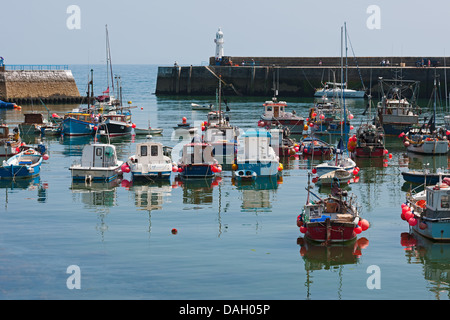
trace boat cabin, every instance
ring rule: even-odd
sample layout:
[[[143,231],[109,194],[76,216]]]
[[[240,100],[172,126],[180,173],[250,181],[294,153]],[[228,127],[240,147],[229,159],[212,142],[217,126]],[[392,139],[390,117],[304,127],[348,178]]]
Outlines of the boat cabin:
[[[276,100],[274,101],[266,101],[263,105],[265,109],[264,110],[264,116],[266,117],[270,117],[274,118],[283,117],[285,114],[285,107],[287,106],[286,102],[282,101],[277,102]]]
[[[117,160],[116,149],[114,145],[108,144],[89,144],[84,147],[81,160],[81,167],[89,167],[96,168],[103,167],[103,168],[115,166],[117,165]]]
[[[401,116],[410,116],[414,115],[411,104],[405,99],[387,99],[385,96],[382,101],[378,103],[378,107],[382,114],[394,115]]]
[[[244,141],[244,149],[241,148],[239,154],[239,158],[246,161],[258,161],[271,160],[275,154],[271,146],[270,145],[272,137],[271,133],[267,131],[257,130],[250,130],[242,136]]]
[[[426,186],[426,199],[425,201],[426,205],[426,216],[429,218],[437,218],[450,217],[450,188],[449,186],[450,182],[450,178],[444,178],[443,183],[438,183],[433,186]]]
[[[0,125],[0,139],[4,140],[9,138],[9,127],[6,125],[2,125],[4,124]]]
[[[183,146],[182,157],[181,162],[184,164],[212,164],[216,162],[213,155],[213,147],[211,144],[203,143],[189,143]]]
[[[87,122],[91,122],[93,121],[93,117],[92,114],[86,113],[75,112],[71,112],[66,114],[65,113],[64,119],[71,118],[75,119],[76,120]]]
[[[103,121],[109,120],[112,121],[123,122],[127,122],[127,115],[123,114],[104,114],[106,115],[102,115],[103,119]]]
[[[135,158],[131,160],[134,163],[140,163],[145,165],[149,164],[164,163],[170,163],[170,158],[165,156],[163,146],[161,143],[153,142],[144,142],[136,144],[136,153]]]
[[[31,113],[27,114],[24,114],[25,118],[23,123],[26,124],[43,124],[44,122],[44,118],[42,114],[38,113]]]

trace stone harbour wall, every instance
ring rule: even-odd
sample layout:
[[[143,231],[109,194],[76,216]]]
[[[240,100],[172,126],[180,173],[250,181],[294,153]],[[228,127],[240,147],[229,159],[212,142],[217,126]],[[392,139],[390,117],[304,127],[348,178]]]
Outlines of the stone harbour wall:
[[[14,102],[18,104],[41,100],[45,102],[58,103],[75,103],[81,101],[80,94],[71,70],[0,70],[0,100],[10,102]]]

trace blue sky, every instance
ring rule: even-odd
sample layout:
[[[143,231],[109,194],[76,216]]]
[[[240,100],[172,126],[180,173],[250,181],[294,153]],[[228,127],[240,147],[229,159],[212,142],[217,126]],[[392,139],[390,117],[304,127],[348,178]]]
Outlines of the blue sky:
[[[19,0],[2,2],[0,53],[9,64],[100,64],[105,62],[105,25],[108,24],[113,64],[152,64],[167,65],[177,61],[181,64],[199,65],[215,53],[214,36],[220,26],[225,34],[224,54],[234,56],[340,56],[340,28],[345,21],[356,56],[441,56],[450,54],[450,41],[447,30],[450,30],[450,1],[382,0],[352,0],[328,1],[280,0],[276,1],[260,0],[230,0],[226,1],[186,0],[143,1],[139,0],[120,1],[116,0],[46,0],[40,1]],[[80,29],[68,29],[66,23],[70,15],[66,11],[71,4],[80,7]],[[369,29],[366,22],[372,15],[366,12],[369,5],[377,5],[380,10],[379,29]]]

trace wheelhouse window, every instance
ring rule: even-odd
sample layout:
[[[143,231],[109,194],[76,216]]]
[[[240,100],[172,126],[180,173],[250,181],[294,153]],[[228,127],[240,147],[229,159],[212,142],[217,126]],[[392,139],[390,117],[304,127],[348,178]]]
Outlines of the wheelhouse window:
[[[158,147],[159,146],[153,145],[151,147],[151,156],[154,157],[158,156]]]
[[[449,197],[448,195],[442,195],[441,198],[441,208],[450,208]]]
[[[144,146],[141,146],[140,150],[141,156],[147,156],[148,154],[148,150],[146,145],[142,145]]]

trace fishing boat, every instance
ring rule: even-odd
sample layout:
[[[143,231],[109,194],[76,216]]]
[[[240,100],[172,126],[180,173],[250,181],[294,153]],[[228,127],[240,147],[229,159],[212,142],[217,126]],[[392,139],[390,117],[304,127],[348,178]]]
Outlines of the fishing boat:
[[[213,148],[211,144],[200,142],[191,142],[183,146],[181,158],[177,165],[179,176],[184,179],[201,178],[210,178],[214,177],[216,173],[221,171],[222,169],[213,155]]]
[[[243,142],[239,146],[235,163],[233,164],[234,176],[236,180],[245,179],[255,179],[261,176],[274,176],[278,174],[278,171],[282,171],[282,166],[279,162],[279,158],[272,147],[270,146],[271,134],[266,130],[247,130],[242,136]]]
[[[288,129],[284,128],[285,129],[277,128],[268,129],[271,135],[270,146],[275,150],[276,154],[280,157],[288,157],[296,154],[298,150],[298,144],[296,144],[295,140],[290,137],[290,133]]]
[[[118,137],[121,136],[131,135],[132,130],[133,128],[133,124],[127,120],[127,116],[123,114],[117,114],[111,113],[109,114],[104,114],[102,117],[102,122],[98,126],[98,132],[100,136]]]
[[[336,155],[335,159],[330,161],[324,162],[314,167],[314,171],[316,172],[319,177],[325,174],[339,169],[343,169],[347,171],[352,172],[356,165],[355,161],[346,155],[345,152],[346,152],[343,145],[342,139],[340,139],[337,146],[336,151]]]
[[[27,149],[22,151],[13,156],[8,159],[3,161],[2,166],[0,166],[0,179],[5,179],[28,178],[33,177],[39,175],[41,166],[43,159],[43,154],[32,147]]]
[[[445,130],[432,131],[427,128],[415,128],[408,131],[408,133],[403,136],[405,146],[408,151],[420,154],[433,155],[447,155],[449,150],[449,142],[446,137]]]
[[[212,111],[214,106],[212,105],[214,104],[204,105],[200,105],[195,103],[191,103],[191,106],[192,110],[197,110]]]
[[[18,148],[20,147],[22,142],[20,136],[19,130],[17,127],[13,129],[12,135],[9,131],[9,127],[5,124],[0,124],[0,157],[9,157],[14,155],[19,152]]]
[[[359,214],[360,210],[356,201],[356,196],[352,194],[349,196],[347,191],[341,189],[337,181],[333,182],[331,193],[325,198],[321,198],[312,192],[308,175],[308,186],[306,189],[308,192],[307,200],[302,212],[297,218],[297,224],[300,228],[300,232],[305,234],[305,238],[315,242],[320,242],[324,244],[343,243],[355,240],[358,234],[370,227],[366,219],[360,219]],[[313,195],[316,199],[311,199]]]
[[[350,140],[348,147],[349,151],[353,153],[355,157],[364,158],[377,158],[384,157],[385,153],[385,145],[384,132],[382,126],[377,126],[373,124],[367,123],[363,123],[358,129],[356,134],[353,139],[355,139],[356,144],[352,145]]]
[[[66,113],[62,122],[61,129],[61,135],[74,136],[93,135],[95,132],[94,128],[97,128],[100,120],[98,116],[94,116],[91,112],[90,114],[87,110],[74,110],[74,111]]]
[[[412,128],[405,134],[402,133],[398,136],[404,138],[404,144],[408,151],[416,153],[431,155],[447,155],[449,150],[449,142],[447,138],[447,130],[443,127],[436,128],[437,96],[437,77],[435,74],[433,96],[434,97],[433,104],[433,113],[428,123],[424,123],[421,128]]]
[[[303,155],[312,156],[320,156],[318,157],[330,155],[335,152],[335,147],[328,143],[320,139],[313,137],[305,137],[301,142],[300,147],[300,151]]]
[[[285,101],[278,101],[276,97],[272,97],[272,101],[266,101],[263,105],[264,109],[264,113],[262,114],[258,123],[258,127],[270,127],[273,125],[279,125],[288,128],[291,134],[302,134],[304,130],[304,118],[300,116],[296,115],[295,111],[291,112],[286,112],[287,104]]]
[[[348,89],[347,84],[348,83],[340,84],[342,83],[332,82],[326,82],[323,86],[323,88],[317,88],[314,94],[314,97],[335,97],[340,94],[343,90],[346,97],[347,98],[364,98],[365,96],[365,91],[361,90]]]
[[[46,122],[43,115],[40,113],[28,113],[24,114],[24,122],[19,124],[19,130],[21,135],[31,135],[40,134],[41,132],[41,127],[44,126]]]
[[[434,185],[424,186],[423,191],[417,191],[423,188],[419,186],[407,193],[406,199],[406,203],[402,205],[402,219],[408,222],[413,231],[428,239],[439,242],[450,242],[450,178],[442,178]]]
[[[134,155],[130,156],[127,162],[134,180],[140,178],[153,179],[169,179],[172,171],[172,162],[170,158],[164,155],[162,144],[157,142],[144,142],[136,144],[136,151]]]
[[[386,135],[394,135],[398,136],[400,133],[405,132],[414,126],[417,126],[419,121],[418,116],[420,109],[416,103],[416,96],[420,81],[389,79],[380,78],[379,83],[382,100],[377,105],[377,117],[380,124],[381,124]],[[412,91],[410,100],[407,99],[406,94],[411,91]]]
[[[331,186],[334,181],[338,181],[340,184],[349,182],[353,177],[353,174],[350,172],[346,170],[342,169],[336,169],[338,170],[331,171],[325,174],[320,176],[317,181],[318,186],[319,185],[326,186]]]
[[[422,170],[412,170],[401,172],[404,180],[411,183],[418,184],[433,185],[439,182],[440,178],[450,178],[450,172],[446,172],[439,169],[435,171],[437,172],[432,172],[428,169],[424,169]]]
[[[91,144],[85,145],[82,152],[81,162],[72,164],[69,169],[71,172],[73,180],[92,181],[110,181],[123,174],[122,173],[121,167],[124,162],[117,159],[116,148],[113,144],[103,144],[95,143]]]
[[[307,124],[304,129],[310,128],[311,134],[321,135],[326,134],[339,134],[343,133],[348,134],[351,129],[350,120],[354,117],[348,110],[344,110],[338,102],[334,99],[330,100],[325,98],[315,102],[313,107],[310,109]]]
[[[204,127],[204,135],[203,140],[213,146],[213,153],[216,158],[224,158],[228,157],[233,159],[237,151],[238,139],[239,132],[237,127],[231,125],[229,121],[229,116],[222,111],[219,103],[219,111],[210,111],[207,116],[207,120]]]

